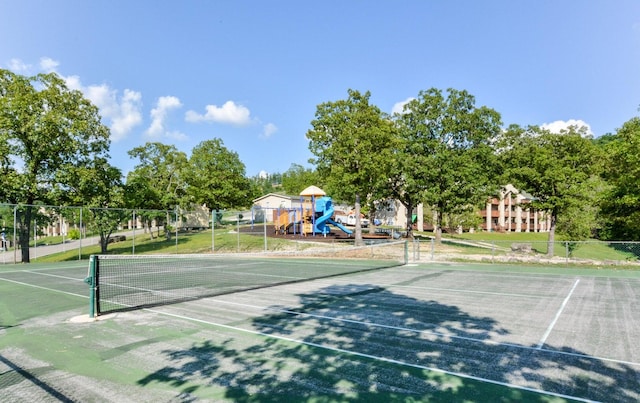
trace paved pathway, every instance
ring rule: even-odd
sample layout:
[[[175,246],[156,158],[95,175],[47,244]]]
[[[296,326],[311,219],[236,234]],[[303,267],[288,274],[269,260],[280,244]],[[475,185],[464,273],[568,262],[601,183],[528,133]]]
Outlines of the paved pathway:
[[[34,263],[38,261],[38,258],[46,255],[73,250],[79,253],[82,247],[91,245],[95,245],[99,243],[99,236],[83,238],[82,240],[67,240],[64,244],[46,245],[42,245],[34,247],[30,247],[30,261]],[[0,264],[10,264],[21,261],[21,251],[11,249],[7,251],[0,251]],[[112,235],[124,235],[129,239],[133,234],[133,230],[129,232],[119,232]],[[135,234],[142,234],[143,230],[138,230]]]

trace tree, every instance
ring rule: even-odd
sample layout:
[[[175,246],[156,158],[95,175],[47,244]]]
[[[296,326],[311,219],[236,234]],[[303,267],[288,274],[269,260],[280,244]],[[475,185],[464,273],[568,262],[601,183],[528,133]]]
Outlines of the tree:
[[[507,175],[516,187],[525,190],[535,197],[530,206],[537,209],[547,211],[550,216],[548,247],[548,256],[553,256],[556,227],[563,218],[569,218],[576,212],[576,206],[588,205],[595,191],[589,184],[599,172],[598,153],[597,149],[583,128],[571,127],[559,134],[554,133],[535,127],[524,129],[517,126],[511,126],[504,136],[505,141],[500,155]],[[565,232],[570,232],[566,225],[571,223],[568,219],[563,225]]]
[[[490,179],[494,171],[494,152],[491,142],[500,132],[501,119],[497,112],[487,107],[476,107],[474,97],[465,91],[449,89],[446,98],[440,90],[432,88],[426,91],[421,91],[416,99],[409,102],[402,113],[395,116],[403,144],[400,154],[400,161],[394,184],[398,186],[396,191],[398,199],[407,207],[407,222],[411,223],[410,216],[417,203],[423,202],[435,209],[436,219],[434,225],[436,232],[436,240],[440,241],[443,221],[443,217],[450,216],[473,210],[491,194]]]
[[[306,168],[301,165],[293,163],[290,167],[282,176],[282,185],[286,193],[292,195],[297,195],[310,185],[315,185],[323,188],[323,184],[316,170],[310,168]]]
[[[607,142],[604,147],[606,157],[606,168],[603,175],[611,187],[606,193],[601,206],[601,213],[605,223],[602,235],[607,239],[634,241],[640,240],[640,118],[635,117],[625,123],[617,132],[611,141]]]
[[[177,206],[184,203],[186,192],[185,172],[188,168],[188,160],[186,154],[180,151],[174,145],[167,145],[157,142],[147,142],[144,146],[136,147],[128,152],[130,157],[139,159],[139,162],[127,176],[127,204],[130,209],[146,209],[138,213],[152,237],[151,223],[154,219],[159,223],[163,221],[168,222],[166,215]],[[167,228],[165,224],[165,233]]]
[[[245,176],[245,166],[240,160],[237,153],[227,149],[221,140],[216,138],[202,142],[193,149],[189,162],[189,168],[185,174],[185,180],[188,186],[187,193],[191,201],[201,204],[205,204],[210,208],[216,210],[250,206],[255,195],[255,188],[251,186],[251,182]]]
[[[69,166],[60,171],[61,183],[69,184],[55,190],[61,194],[60,200],[73,205],[82,205],[88,208],[91,214],[91,223],[99,233],[101,253],[107,253],[109,241],[113,232],[117,230],[121,222],[129,216],[129,210],[125,209],[124,194],[124,186],[122,182],[122,173],[118,168],[111,166],[105,158],[97,158],[82,166]]]
[[[315,158],[310,161],[316,165],[318,175],[325,180],[327,191],[338,200],[355,202],[356,226],[356,243],[362,243],[360,216],[360,197],[364,198],[369,205],[373,205],[373,201],[382,198],[388,188],[389,168],[388,162],[393,159],[396,140],[393,124],[377,107],[369,103],[370,92],[363,93],[353,90],[348,90],[348,99],[323,103],[317,106],[315,118],[311,123],[312,127],[307,133],[309,148]]]
[[[94,159],[107,156],[109,145],[109,129],[102,124],[97,108],[84,98],[81,92],[68,89],[62,79],[54,73],[37,75],[33,77],[19,76],[7,70],[0,70],[0,149],[3,155],[0,159],[3,174],[0,179],[0,198],[15,204],[24,204],[23,213],[19,215],[18,230],[23,262],[29,262],[29,242],[32,220],[36,211],[35,204],[53,203],[51,190],[58,184],[59,171],[67,166],[82,167]]]

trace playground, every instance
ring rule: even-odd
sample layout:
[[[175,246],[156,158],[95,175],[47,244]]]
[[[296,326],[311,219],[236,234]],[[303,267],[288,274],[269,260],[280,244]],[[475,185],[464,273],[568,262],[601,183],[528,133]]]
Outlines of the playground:
[[[299,207],[279,208],[275,209],[271,212],[273,221],[273,233],[277,235],[301,236],[305,237],[310,236],[318,236],[325,237],[329,236],[340,239],[348,239],[353,237],[354,229],[350,228],[339,222],[334,219],[336,212],[334,208],[333,200],[321,189],[315,186],[310,186],[300,193],[301,200]]]

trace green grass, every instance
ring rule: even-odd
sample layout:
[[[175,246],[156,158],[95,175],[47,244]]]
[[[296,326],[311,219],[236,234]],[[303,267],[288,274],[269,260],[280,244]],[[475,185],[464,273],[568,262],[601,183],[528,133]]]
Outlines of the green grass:
[[[119,254],[126,255],[133,254],[135,245],[135,254],[173,254],[177,253],[186,254],[208,253],[212,251],[212,238],[210,229],[204,231],[179,233],[176,241],[175,233],[169,241],[164,237],[156,237],[152,240],[148,233],[136,234],[135,240],[128,236],[126,240],[109,244],[107,254]],[[264,251],[264,236],[253,235],[242,233],[238,234],[230,228],[216,228],[213,243],[215,252],[231,253],[240,252],[257,252]],[[79,249],[75,249],[36,258],[38,262],[50,262],[71,261],[79,259]],[[83,245],[80,259],[88,259],[91,254],[101,254],[99,245],[95,244]],[[283,249],[290,241],[274,238],[268,238],[267,245],[269,251]]]
[[[530,243],[535,254],[542,256],[547,254],[548,233],[521,232],[516,233],[481,232],[479,233],[443,234],[443,247],[460,254],[462,259],[466,255],[485,255],[489,256],[510,253],[512,243]],[[212,248],[211,230],[196,232],[179,232],[177,243],[174,235],[170,241],[162,236],[151,239],[148,233],[136,233],[135,244],[135,254],[174,254],[209,253]],[[564,259],[570,251],[570,258],[603,261],[636,261],[640,253],[640,245],[636,245],[637,251],[625,249],[626,244],[612,244],[595,240],[576,243],[574,249],[567,251],[565,241],[556,241],[553,255]],[[243,252],[259,252],[264,250],[264,237],[259,227],[256,234],[236,233],[236,224],[215,229],[214,252],[228,253]],[[82,259],[88,259],[90,255],[101,253],[98,244],[83,244],[81,256],[76,248],[60,253],[39,257],[33,260],[40,262],[72,261]],[[109,244],[108,254],[132,254],[134,250],[134,239],[129,237],[125,241]],[[284,250],[291,241],[275,238],[268,238],[268,250]],[[457,241],[468,241],[479,244],[476,246],[463,244]],[[56,240],[53,236],[47,244],[55,244]],[[431,232],[422,235],[432,236]]]
[[[462,254],[493,254],[491,248],[476,247],[457,243],[457,239],[496,246],[497,251],[510,250],[512,243],[530,243],[535,254],[546,255],[548,251],[548,233],[521,232],[517,233],[481,232],[479,233],[443,234],[443,239],[450,239],[454,242],[443,241],[443,244],[453,247]],[[591,240],[583,242],[569,243],[569,251],[565,241],[557,240],[554,244],[554,256],[561,257],[568,257],[579,259],[588,259],[602,261],[626,261],[637,260],[640,253],[640,245],[636,245],[636,250],[625,249],[625,244],[613,244],[596,240]]]

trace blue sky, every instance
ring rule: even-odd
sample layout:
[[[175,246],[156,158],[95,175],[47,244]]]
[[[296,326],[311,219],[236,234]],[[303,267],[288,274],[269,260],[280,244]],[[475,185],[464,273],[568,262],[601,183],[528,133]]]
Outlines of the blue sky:
[[[640,0],[437,1],[433,0],[325,1],[101,0],[0,0],[0,66],[26,76],[54,70],[99,106],[105,123],[112,129],[111,162],[125,173],[135,166],[126,151],[152,140],[174,145],[186,153],[203,140],[220,137],[227,148],[238,153],[249,175],[286,171],[293,163],[308,166],[308,142],[305,136],[319,103],[346,98],[348,89],[371,92],[371,101],[387,113],[406,100],[431,87],[465,89],[475,96],[477,105],[486,105],[500,112],[505,126],[512,123],[558,128],[569,123],[587,124],[594,136],[613,132],[640,111]]]

